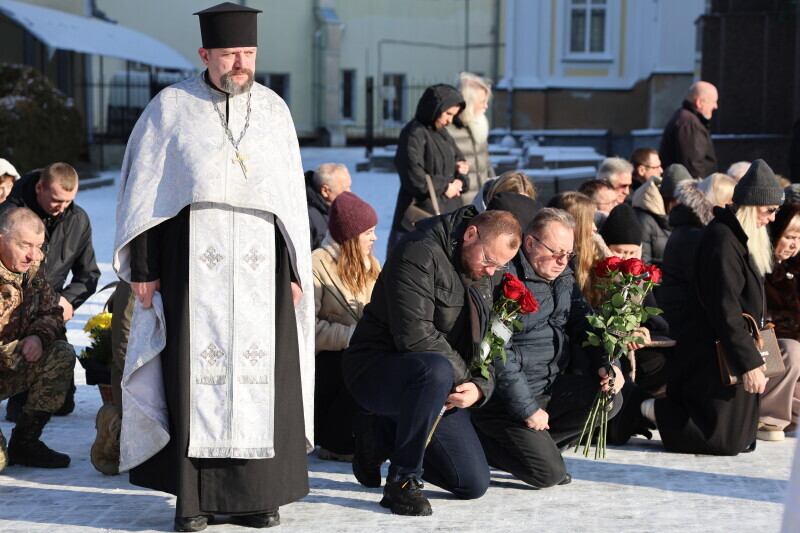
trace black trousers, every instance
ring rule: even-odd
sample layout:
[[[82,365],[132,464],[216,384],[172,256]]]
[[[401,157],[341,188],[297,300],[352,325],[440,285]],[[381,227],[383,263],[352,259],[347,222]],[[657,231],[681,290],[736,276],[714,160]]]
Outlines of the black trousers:
[[[549,430],[534,430],[527,427],[523,421],[513,418],[501,403],[494,402],[489,406],[474,411],[472,419],[490,466],[509,472],[519,479],[535,487],[546,488],[557,484],[563,480],[567,472],[560,450],[574,443],[580,435],[598,389],[599,376],[561,375],[553,383],[550,396],[538,396],[537,400],[541,408],[549,414]],[[618,414],[623,399],[619,395],[614,398],[614,405],[609,417]]]
[[[314,432],[316,444],[328,450],[338,454],[352,454],[354,450],[354,441],[352,433],[353,421],[356,414],[362,410],[347,389],[343,378],[342,365],[342,351],[322,351],[315,355],[315,373],[316,377],[315,390],[315,428]]]
[[[396,482],[411,477],[421,478],[463,499],[479,498],[487,491],[489,483],[489,469],[478,439],[471,423],[469,410],[455,408],[447,411],[436,427],[429,445],[426,441],[453,386],[453,369],[449,361],[441,354],[425,352],[409,353],[383,353],[349,386],[353,396],[365,408],[379,416],[375,437],[379,455],[388,456],[391,461],[386,482]]]

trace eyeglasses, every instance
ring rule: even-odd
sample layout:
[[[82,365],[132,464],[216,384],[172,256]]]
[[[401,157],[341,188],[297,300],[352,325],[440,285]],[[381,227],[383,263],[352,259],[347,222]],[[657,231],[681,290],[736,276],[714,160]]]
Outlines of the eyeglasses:
[[[566,258],[568,262],[577,255],[575,252],[558,252],[554,250],[547,245],[535,236],[531,235],[532,237],[549,251],[552,253],[552,258],[556,260],[560,260]]]
[[[480,247],[482,256],[480,263],[483,267],[492,267],[500,271],[506,270],[509,268],[507,264],[500,264],[494,261],[487,258],[483,247],[481,242],[481,238],[479,233],[476,227],[476,233],[478,237],[478,243]]]

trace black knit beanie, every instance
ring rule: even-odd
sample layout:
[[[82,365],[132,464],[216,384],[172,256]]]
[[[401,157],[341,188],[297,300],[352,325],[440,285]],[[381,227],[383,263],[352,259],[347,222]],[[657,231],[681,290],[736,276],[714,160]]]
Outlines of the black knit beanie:
[[[642,230],[639,222],[633,209],[626,204],[620,204],[614,207],[603,224],[600,233],[607,245],[625,245],[630,244],[641,245],[642,241]]]
[[[748,170],[734,188],[733,203],[740,205],[752,206],[781,205],[785,198],[785,194],[773,171],[763,159],[758,159],[753,162]]]
[[[542,209],[542,203],[527,196],[508,191],[504,191],[494,196],[487,206],[487,210],[500,210],[507,211],[513,214],[519,223],[523,233],[530,222],[538,211]]]

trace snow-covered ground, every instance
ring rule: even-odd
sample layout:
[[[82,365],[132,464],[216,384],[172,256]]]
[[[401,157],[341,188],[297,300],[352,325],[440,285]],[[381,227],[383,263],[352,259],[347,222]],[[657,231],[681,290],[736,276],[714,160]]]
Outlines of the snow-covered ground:
[[[595,461],[569,451],[565,455],[574,483],[541,491],[529,487],[503,472],[493,471],[490,491],[478,501],[460,501],[433,487],[426,489],[435,511],[431,518],[396,517],[378,505],[380,489],[364,489],[354,480],[348,464],[320,461],[315,453],[309,456],[310,495],[301,501],[281,508],[282,530],[325,532],[431,531],[667,531],[772,532],[780,529],[784,495],[796,444],[795,435],[782,442],[759,442],[756,452],[735,457],[712,457],[665,453],[656,435],[653,441],[634,439],[628,447],[610,448],[607,460]],[[43,440],[56,449],[71,454],[72,464],[64,470],[47,470],[13,466],[0,473],[0,532],[171,531],[174,514],[174,497],[130,485],[125,475],[110,477],[95,472],[89,460],[89,451],[95,435],[94,416],[102,401],[96,388],[87,386],[81,368],[76,369],[76,411],[68,417],[56,417],[45,429]],[[323,162],[344,162],[353,172],[353,191],[374,206],[379,215],[377,255],[382,262],[399,181],[394,174],[374,172],[354,173],[355,162],[363,157],[363,149],[329,149],[311,148],[303,150],[304,168],[310,169]],[[76,202],[89,212],[94,230],[94,243],[102,273],[101,286],[116,279],[109,264],[113,245],[116,190],[110,187],[80,192]],[[108,293],[98,294],[81,307],[69,325],[69,337],[79,351],[87,342],[81,330],[87,319],[101,310]],[[220,523],[209,526],[208,531],[247,531],[220,516]],[[4,420],[5,405],[0,403],[0,425],[8,436],[12,425]],[[800,532],[800,523],[788,528]]]

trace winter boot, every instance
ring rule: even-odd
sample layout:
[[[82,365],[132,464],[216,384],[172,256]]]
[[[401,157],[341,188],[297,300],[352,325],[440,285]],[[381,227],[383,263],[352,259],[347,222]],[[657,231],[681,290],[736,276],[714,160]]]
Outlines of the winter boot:
[[[8,453],[6,440],[1,430],[0,431],[0,471],[4,470],[8,463]]]
[[[378,456],[375,434],[378,418],[375,414],[362,412],[357,414],[354,418],[353,432],[354,440],[354,455],[352,459],[352,469],[355,477],[364,487],[377,488],[381,486],[381,474],[380,467],[386,459]]]
[[[384,495],[380,503],[381,507],[389,508],[393,514],[411,516],[428,516],[432,514],[432,509],[428,500],[422,492],[424,485],[419,479],[412,477],[396,482],[387,482],[384,488]]]
[[[75,407],[75,403],[74,396],[76,391],[76,387],[74,383],[74,377],[71,385],[67,392],[64,403],[62,405],[54,414],[56,416],[65,416],[73,412]]]
[[[90,458],[93,465],[100,473],[107,475],[117,475],[119,471],[119,449],[121,422],[115,405],[105,403],[99,410],[96,417],[96,438],[91,448]]]
[[[23,412],[13,431],[8,445],[9,465],[17,464],[43,468],[66,468],[70,462],[70,456],[52,450],[39,440],[43,428],[49,421],[51,414],[39,411],[34,414]]]
[[[24,391],[8,398],[6,409],[6,420],[12,422],[17,422],[22,413],[22,410],[28,398],[28,391]]]

